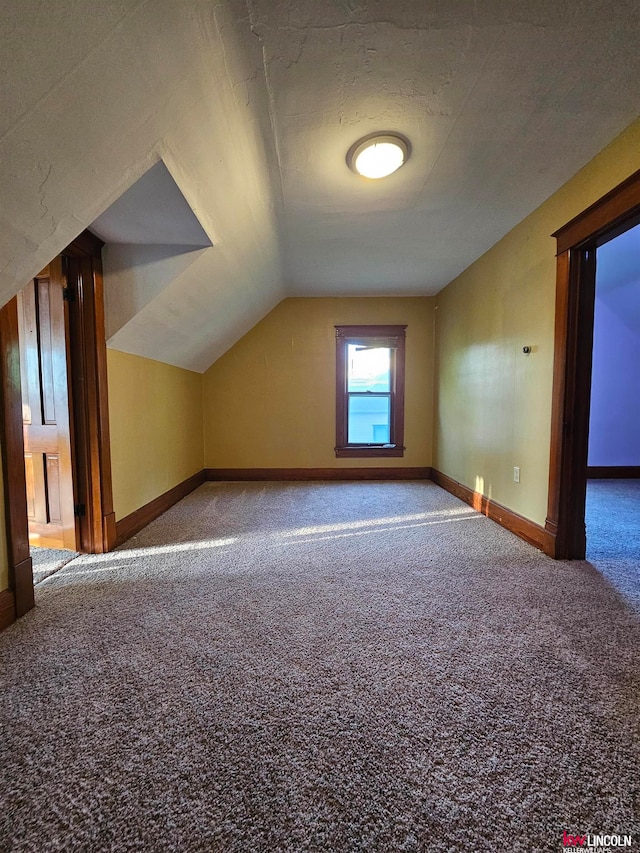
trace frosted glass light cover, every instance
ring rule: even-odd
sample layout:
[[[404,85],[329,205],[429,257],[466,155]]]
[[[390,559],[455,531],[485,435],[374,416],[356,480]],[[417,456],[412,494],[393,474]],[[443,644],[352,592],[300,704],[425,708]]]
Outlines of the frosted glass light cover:
[[[405,154],[400,145],[394,142],[385,141],[371,144],[356,156],[354,163],[356,171],[364,177],[376,179],[390,175],[403,165],[405,158]]]
[[[410,143],[404,136],[391,132],[370,134],[353,144],[347,153],[347,163],[352,170],[361,176],[372,179],[377,179],[385,177],[396,171],[407,161],[410,151]]]

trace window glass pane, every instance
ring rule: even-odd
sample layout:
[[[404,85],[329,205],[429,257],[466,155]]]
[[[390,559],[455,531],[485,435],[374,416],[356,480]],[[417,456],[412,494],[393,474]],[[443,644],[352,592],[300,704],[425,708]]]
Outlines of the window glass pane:
[[[384,444],[390,442],[390,397],[372,394],[364,396],[349,396],[348,403],[348,434],[347,439],[348,443],[379,443]]]
[[[361,344],[348,344],[347,361],[347,377],[348,391],[363,392],[369,391],[380,392],[390,392],[390,359],[391,349],[387,347],[366,348]]]

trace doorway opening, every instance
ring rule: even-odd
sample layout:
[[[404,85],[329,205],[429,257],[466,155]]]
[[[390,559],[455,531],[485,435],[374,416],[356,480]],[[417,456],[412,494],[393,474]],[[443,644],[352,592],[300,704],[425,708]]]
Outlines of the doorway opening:
[[[77,552],[98,553],[110,550],[115,544],[115,517],[113,511],[108,416],[106,353],[101,256],[102,241],[89,232],[84,232],[23,290],[0,310],[0,355],[2,456],[10,588],[0,607],[3,625],[24,614],[34,603],[31,543]],[[23,390],[21,376],[27,379]]]
[[[640,417],[640,225],[636,225],[596,248],[596,276],[586,504],[586,557],[635,606],[640,606],[640,444],[638,425]]]
[[[554,234],[557,241],[557,269],[555,347],[549,492],[545,551],[558,559],[585,559],[587,542],[585,519],[588,473],[589,431],[596,289],[596,258],[599,248],[640,224],[640,171],[634,174]]]

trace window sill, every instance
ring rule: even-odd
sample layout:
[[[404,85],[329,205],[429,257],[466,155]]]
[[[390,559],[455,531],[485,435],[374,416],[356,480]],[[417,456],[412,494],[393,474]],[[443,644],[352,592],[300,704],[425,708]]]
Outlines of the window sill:
[[[352,446],[336,447],[335,452],[336,458],[358,458],[403,457],[405,448],[397,446],[389,447],[370,445],[365,446]]]

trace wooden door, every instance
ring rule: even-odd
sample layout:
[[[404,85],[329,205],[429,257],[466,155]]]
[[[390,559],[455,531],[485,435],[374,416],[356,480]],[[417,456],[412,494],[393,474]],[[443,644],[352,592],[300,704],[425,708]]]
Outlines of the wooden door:
[[[67,342],[63,286],[62,259],[58,257],[18,294],[18,329],[19,333],[27,510],[30,544],[46,547],[76,549],[76,532],[70,432],[69,389],[67,375]]]

